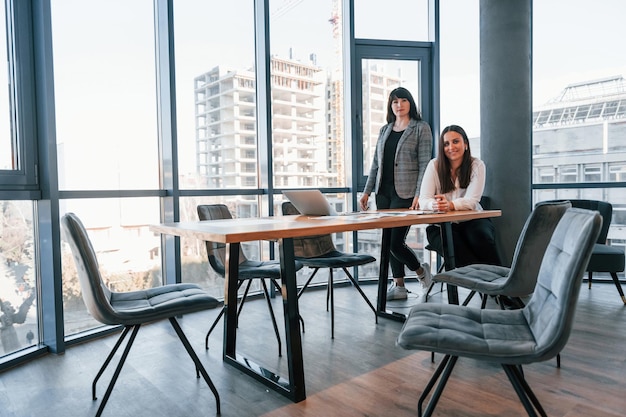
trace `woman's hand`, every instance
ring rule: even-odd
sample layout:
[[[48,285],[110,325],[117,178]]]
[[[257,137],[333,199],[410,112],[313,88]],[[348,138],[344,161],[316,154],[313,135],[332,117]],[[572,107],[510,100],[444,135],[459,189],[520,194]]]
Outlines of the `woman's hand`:
[[[368,210],[369,206],[368,202],[369,198],[369,194],[363,194],[360,200],[360,204],[361,210],[366,211]]]
[[[409,209],[412,210],[418,210],[419,208],[419,200],[418,196],[415,196],[411,205]]]
[[[454,204],[446,199],[444,195],[435,195],[435,202],[433,206],[434,211],[438,211],[445,212],[452,211],[456,208],[454,208]]]

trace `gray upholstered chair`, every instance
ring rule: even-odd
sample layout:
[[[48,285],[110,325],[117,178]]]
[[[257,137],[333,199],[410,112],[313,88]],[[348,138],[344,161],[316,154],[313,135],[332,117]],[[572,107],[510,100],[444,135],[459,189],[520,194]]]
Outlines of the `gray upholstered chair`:
[[[239,261],[238,289],[247,282],[237,313],[238,318],[244,304],[253,280],[258,280],[261,285],[266,301],[277,340],[279,356],[282,356],[282,347],[281,340],[267,285],[265,279],[269,279],[280,294],[282,286],[277,282],[281,277],[280,264],[279,260],[257,261],[248,259],[240,246]],[[205,241],[209,265],[221,277],[225,277],[225,244],[217,242]],[[233,218],[227,205],[222,204],[197,205],[197,211],[200,221],[227,219]],[[223,308],[207,332],[205,339],[205,346],[208,350],[208,337],[219,322],[224,313]],[[296,270],[302,269],[302,264],[296,261]]]
[[[602,217],[598,212],[573,208],[569,208],[565,213],[556,228],[546,249],[540,268],[536,287],[530,300],[524,308],[513,310],[485,309],[439,303],[422,303],[412,308],[397,339],[397,345],[405,349],[430,351],[446,354],[418,400],[418,416],[431,416],[459,357],[466,357],[498,364],[502,366],[529,416],[547,415],[525,379],[522,365],[548,360],[557,355],[566,344],[572,328],[581,282],[602,224]],[[436,384],[436,388],[423,415],[421,406]]]
[[[374,257],[366,254],[350,253],[338,251],[335,246],[331,235],[321,235],[309,236],[301,238],[294,238],[294,251],[296,258],[305,266],[313,269],[313,273],[310,275],[305,284],[298,293],[298,298],[306,290],[314,277],[319,270],[325,268],[329,268],[329,273],[327,285],[326,304],[327,312],[330,306],[331,317],[331,338],[334,338],[334,291],[333,293],[334,280],[333,269],[341,268],[361,296],[372,310],[377,321],[376,309],[362,290],[359,284],[347,269],[377,261]],[[300,213],[291,202],[287,201],[282,203],[282,211],[283,215],[298,215]],[[304,331],[304,323],[301,317],[302,326]]]
[[[517,303],[517,308],[525,306],[522,298],[531,294],[534,290],[542,259],[553,232],[562,216],[571,205],[568,201],[540,202],[530,214],[519,236],[510,268],[496,265],[478,264],[469,265],[440,273],[433,277],[433,281],[450,284],[471,290],[462,305],[467,305],[477,291],[482,297],[482,307],[484,308],[488,296],[495,296],[503,309],[505,296]]]
[[[577,207],[586,209],[599,211],[603,218],[603,227],[597,241],[587,268],[588,276],[588,288],[591,289],[593,272],[608,272],[610,275],[624,304],[626,304],[626,299],[616,272],[623,272],[625,268],[625,254],[623,248],[619,247],[610,246],[606,244],[609,229],[612,219],[612,205],[606,201],[590,200],[573,199],[569,200],[573,207]]]
[[[76,266],[84,301],[89,312],[95,319],[106,325],[124,326],[121,335],[94,379],[92,385],[92,399],[96,400],[96,384],[129,332],[130,336],[95,416],[100,416],[107,402],[141,325],[145,323],[168,319],[195,364],[197,378],[201,374],[215,396],[217,411],[220,415],[220,401],[218,393],[214,385],[177,321],[175,316],[216,308],[219,304],[218,300],[211,296],[197,285],[184,283],[168,285],[142,290],[126,292],[111,291],[105,284],[100,273],[97,257],[82,222],[74,213],[68,213],[62,217],[62,225],[65,239],[70,246]]]

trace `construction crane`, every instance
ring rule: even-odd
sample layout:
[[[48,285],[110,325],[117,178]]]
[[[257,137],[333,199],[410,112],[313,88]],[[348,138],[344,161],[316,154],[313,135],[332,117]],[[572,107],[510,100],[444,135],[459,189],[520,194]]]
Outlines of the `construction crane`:
[[[271,14],[273,18],[277,18],[282,16],[284,15],[303,1],[304,0],[285,0],[282,4],[275,9]]]

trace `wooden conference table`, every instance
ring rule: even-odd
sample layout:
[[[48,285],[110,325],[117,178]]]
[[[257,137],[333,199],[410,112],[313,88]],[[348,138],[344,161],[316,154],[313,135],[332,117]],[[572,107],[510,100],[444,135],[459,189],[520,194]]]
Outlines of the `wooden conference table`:
[[[388,280],[390,228],[423,224],[441,224],[443,233],[445,266],[449,269],[455,266],[451,238],[451,222],[501,216],[500,210],[472,211],[457,211],[435,214],[418,214],[414,211],[380,210],[336,216],[313,217],[303,215],[168,223],[150,226],[151,230],[158,233],[217,242],[226,244],[225,300],[223,357],[225,361],[296,402],[306,399],[301,335],[300,330],[293,238],[313,235],[383,228],[378,289],[377,315],[402,320],[404,316],[386,311],[386,292]],[[288,379],[264,368],[236,352],[238,253],[241,242],[272,239],[279,242],[285,332],[288,367]],[[456,287],[448,286],[449,302],[459,304]]]

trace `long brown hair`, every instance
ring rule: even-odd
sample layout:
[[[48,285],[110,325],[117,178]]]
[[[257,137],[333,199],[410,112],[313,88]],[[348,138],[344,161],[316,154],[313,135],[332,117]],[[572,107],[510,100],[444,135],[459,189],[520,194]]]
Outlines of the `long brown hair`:
[[[462,137],[466,148],[461,165],[458,172],[458,176],[460,188],[468,188],[471,177],[471,167],[474,158],[471,155],[469,140],[466,133],[463,128],[457,125],[451,125],[444,128],[440,135],[438,147],[437,162],[436,166],[440,184],[441,193],[444,194],[455,190],[455,185],[452,180],[451,171],[451,166],[450,162],[446,156],[444,150],[444,136],[447,132],[451,131],[459,133]]]

